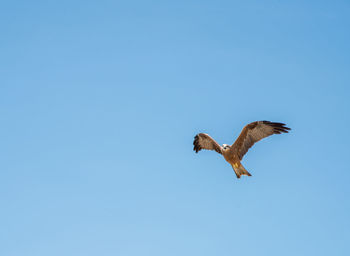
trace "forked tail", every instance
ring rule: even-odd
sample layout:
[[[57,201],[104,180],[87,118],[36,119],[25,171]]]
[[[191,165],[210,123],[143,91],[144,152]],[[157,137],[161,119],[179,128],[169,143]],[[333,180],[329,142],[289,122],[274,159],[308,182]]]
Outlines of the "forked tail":
[[[241,176],[241,175],[252,176],[244,167],[240,162],[236,164],[232,164],[232,166],[234,170],[237,177],[238,178],[242,177]]]

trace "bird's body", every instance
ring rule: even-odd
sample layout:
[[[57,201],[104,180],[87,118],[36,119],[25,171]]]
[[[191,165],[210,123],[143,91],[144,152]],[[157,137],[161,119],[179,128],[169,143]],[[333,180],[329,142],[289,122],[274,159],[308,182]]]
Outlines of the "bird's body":
[[[291,129],[287,127],[283,123],[279,123],[266,121],[257,121],[249,124],[244,127],[240,135],[235,142],[231,146],[224,143],[222,147],[213,139],[209,135],[204,133],[200,133],[195,136],[194,145],[194,150],[197,154],[201,149],[214,150],[223,155],[226,161],[230,163],[236,174],[237,178],[240,178],[241,175],[251,176],[251,174],[245,169],[241,163],[243,157],[252,145],[258,141],[273,134],[287,133]]]

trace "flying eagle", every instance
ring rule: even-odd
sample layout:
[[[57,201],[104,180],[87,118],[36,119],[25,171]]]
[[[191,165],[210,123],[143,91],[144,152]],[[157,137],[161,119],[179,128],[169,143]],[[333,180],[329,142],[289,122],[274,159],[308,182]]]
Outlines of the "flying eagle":
[[[200,133],[195,136],[193,144],[194,146],[194,150],[197,154],[201,149],[214,150],[223,155],[226,161],[232,165],[238,179],[242,175],[252,176],[246,169],[245,169],[241,163],[242,158],[253,145],[257,142],[264,138],[274,134],[288,133],[290,129],[282,123],[266,121],[257,121],[249,124],[244,127],[241,133],[235,142],[231,146],[224,143],[222,147],[213,139],[209,135],[204,133]]]

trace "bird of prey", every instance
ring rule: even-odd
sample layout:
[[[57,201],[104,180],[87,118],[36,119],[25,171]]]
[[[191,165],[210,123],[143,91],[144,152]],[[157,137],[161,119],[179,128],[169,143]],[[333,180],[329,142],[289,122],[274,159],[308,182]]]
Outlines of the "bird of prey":
[[[208,134],[202,133],[197,134],[194,138],[194,143],[193,141],[194,149],[193,149],[197,154],[201,149],[214,150],[223,155],[226,161],[231,164],[238,179],[242,175],[251,176],[251,174],[245,169],[241,163],[242,158],[253,145],[257,142],[264,138],[274,134],[288,133],[291,129],[287,127],[282,123],[266,121],[256,121],[249,124],[244,127],[236,141],[231,145],[224,144],[221,146],[212,138]]]

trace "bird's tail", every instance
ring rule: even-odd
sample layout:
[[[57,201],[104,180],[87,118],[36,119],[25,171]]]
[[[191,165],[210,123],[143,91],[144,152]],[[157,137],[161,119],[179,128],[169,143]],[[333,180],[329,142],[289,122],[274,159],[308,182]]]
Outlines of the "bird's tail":
[[[242,177],[241,176],[241,175],[252,176],[244,167],[240,162],[236,164],[232,164],[232,166],[234,170],[237,177],[238,178]]]

